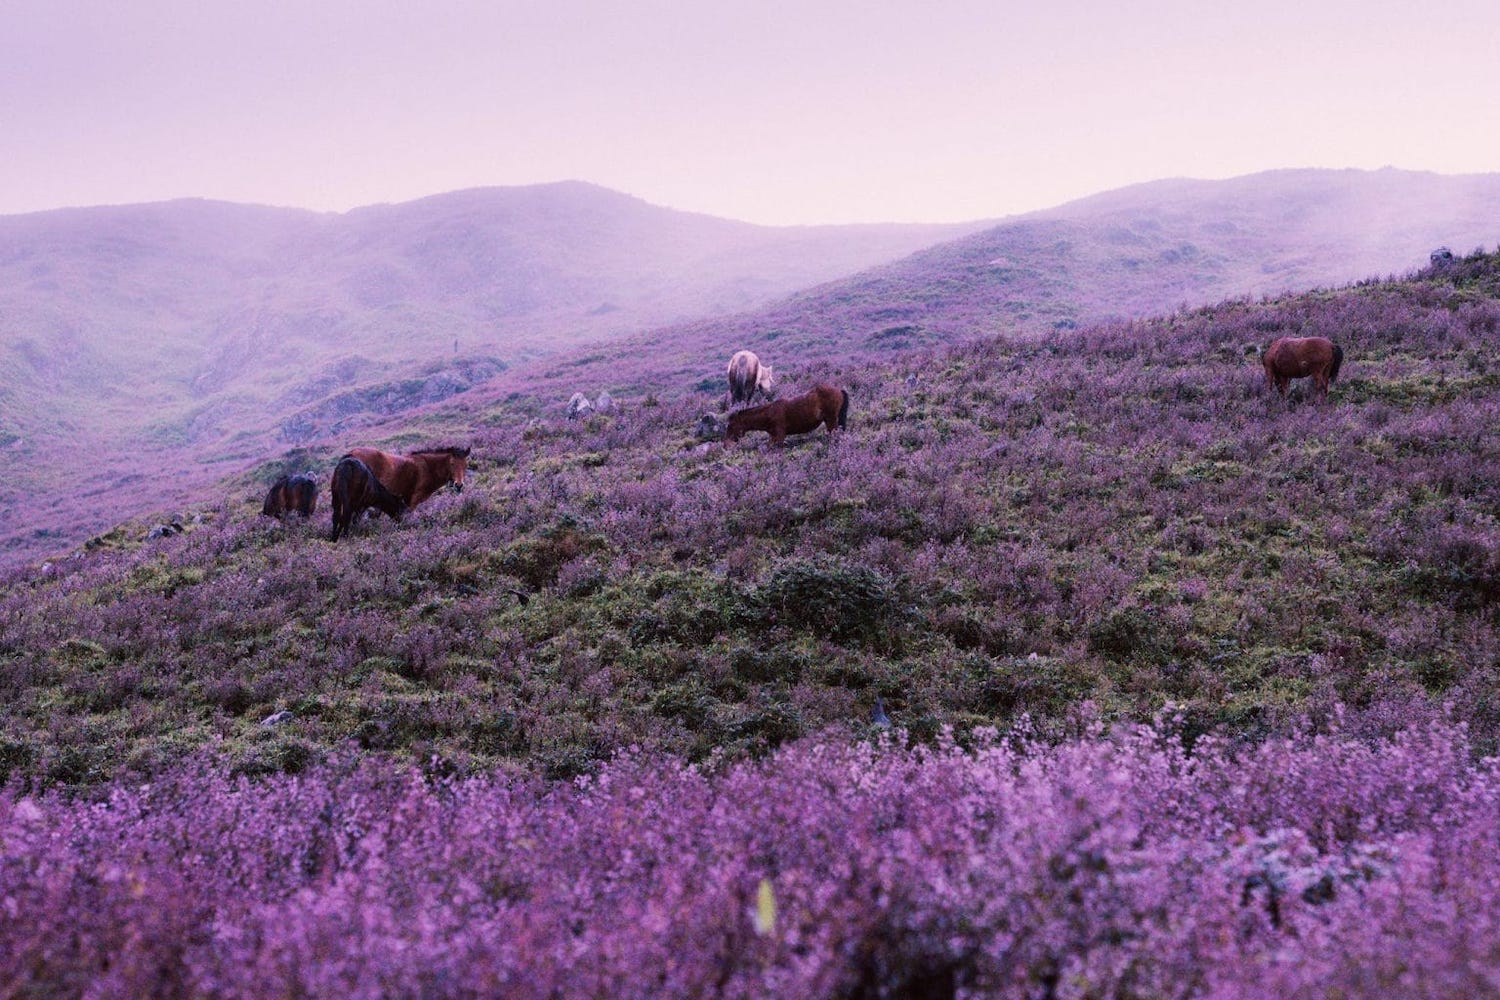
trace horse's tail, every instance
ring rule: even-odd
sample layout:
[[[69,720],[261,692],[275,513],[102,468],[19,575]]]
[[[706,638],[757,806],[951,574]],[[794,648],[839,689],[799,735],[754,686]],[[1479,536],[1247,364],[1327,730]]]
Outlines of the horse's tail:
[[[343,458],[336,466],[330,481],[330,503],[332,511],[332,528],[329,541],[336,543],[344,529],[348,527],[345,511],[349,502],[347,476]],[[347,454],[344,458],[350,458]]]
[[[1336,344],[1333,348],[1333,358],[1332,365],[1329,372],[1329,381],[1331,382],[1337,378],[1344,358],[1344,350]]]
[[[842,401],[838,416],[838,425],[841,430],[847,429],[847,419],[849,407],[849,394],[847,390],[841,390]]]

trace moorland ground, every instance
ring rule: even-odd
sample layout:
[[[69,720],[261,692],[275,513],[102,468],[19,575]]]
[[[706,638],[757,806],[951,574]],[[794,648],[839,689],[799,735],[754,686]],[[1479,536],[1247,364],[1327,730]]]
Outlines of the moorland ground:
[[[722,389],[624,390],[652,380],[650,357],[602,354],[483,407],[449,401],[380,442],[398,449],[444,437],[472,444],[477,465],[465,490],[328,543],[326,503],[311,522],[272,523],[256,513],[274,460],[183,517],[183,533],[147,540],[150,520],[125,522],[72,557],[8,571],[0,583],[1,905],[11,908],[0,985],[61,993],[435,995],[1177,996],[1490,995],[1500,968],[1493,890],[1500,787],[1490,759],[1500,737],[1500,483],[1500,254],[1475,254],[1406,278],[1179,312],[1166,317],[863,358],[775,359],[784,386],[831,380],[852,393],[849,430],[768,448],[753,436],[728,449],[693,432]],[[1258,352],[1280,334],[1329,335],[1348,356],[1326,404],[1299,387],[1284,401],[1265,390]],[[616,412],[568,422],[554,405],[559,381],[608,374],[623,404]],[[879,695],[896,728],[867,721]]]

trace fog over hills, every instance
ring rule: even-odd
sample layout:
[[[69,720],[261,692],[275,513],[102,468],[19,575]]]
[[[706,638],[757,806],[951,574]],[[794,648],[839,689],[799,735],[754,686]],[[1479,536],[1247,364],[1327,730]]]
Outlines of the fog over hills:
[[[1282,171],[1225,181],[1163,181],[1115,191],[998,224],[771,228],[673,211],[583,183],[466,191],[335,215],[199,201],[58,211],[0,218],[0,451],[12,471],[0,488],[0,562],[55,554],[127,516],[184,505],[208,484],[267,461],[338,452],[380,422],[418,432],[452,424],[406,418],[437,403],[461,415],[465,392],[480,387],[488,397],[515,391],[508,370],[544,363],[559,372],[558,390],[610,388],[613,357],[646,349],[659,356],[659,390],[710,392],[729,350],[759,348],[794,382],[809,364],[870,352],[885,353],[1005,331],[1040,335],[1110,317],[1146,316],[1235,297],[1326,285],[1416,268],[1441,243],[1461,252],[1500,239],[1500,175],[1454,177],[1390,171]]]
[[[855,351],[887,351],[1007,331],[1041,333],[1109,319],[1147,317],[1235,298],[1254,297],[1406,273],[1427,263],[1431,250],[1444,245],[1459,253],[1500,242],[1500,174],[1454,177],[1389,170],[1375,171],[1276,171],[1225,181],[1163,181],[1114,191],[1006,222],[799,294],[762,310],[727,320],[687,325],[661,340],[706,351],[740,344],[788,357],[834,358]]]

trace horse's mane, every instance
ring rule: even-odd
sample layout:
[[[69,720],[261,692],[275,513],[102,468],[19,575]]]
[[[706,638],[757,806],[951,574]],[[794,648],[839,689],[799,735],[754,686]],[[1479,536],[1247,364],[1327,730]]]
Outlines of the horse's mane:
[[[730,414],[731,418],[736,416],[755,417],[773,410],[779,406],[784,407],[788,405],[788,400],[778,399],[765,403],[743,408]]]
[[[459,458],[466,457],[469,452],[469,449],[453,446],[444,447],[426,448],[415,450],[409,453],[411,455],[444,455],[455,458]]]

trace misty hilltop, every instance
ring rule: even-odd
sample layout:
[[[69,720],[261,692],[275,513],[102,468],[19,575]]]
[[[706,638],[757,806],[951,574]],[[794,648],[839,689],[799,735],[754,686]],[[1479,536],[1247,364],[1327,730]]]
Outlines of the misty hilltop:
[[[857,350],[885,351],[961,340],[1002,331],[1045,333],[1105,320],[1144,318],[1233,299],[1252,298],[1404,274],[1427,263],[1431,251],[1444,246],[1459,254],[1500,241],[1500,174],[1453,177],[1386,169],[1379,171],[1284,170],[1221,181],[1168,180],[1125,188],[1005,222],[799,294],[765,309],[729,320],[687,325],[668,341],[702,338],[834,358]]]
[[[504,394],[511,371],[542,364],[599,388],[712,394],[729,351],[744,346],[771,348],[785,363],[889,352],[1003,332],[1044,334],[1102,318],[1151,316],[1194,305],[1408,271],[1440,243],[1461,251],[1495,239],[1490,221],[1500,216],[1500,175],[1458,178],[1393,171],[1284,171],[1225,181],[1166,181],[1133,187],[997,224],[770,228],[668,210],[581,182],[466,191],[334,215],[202,201],[67,210],[0,218],[0,451],[15,471],[0,488],[0,562],[61,552],[127,516],[180,506],[223,478],[272,461],[338,452],[383,421],[411,421],[434,404],[458,405],[471,389]],[[645,349],[658,359],[651,386],[611,384],[612,359]]]

